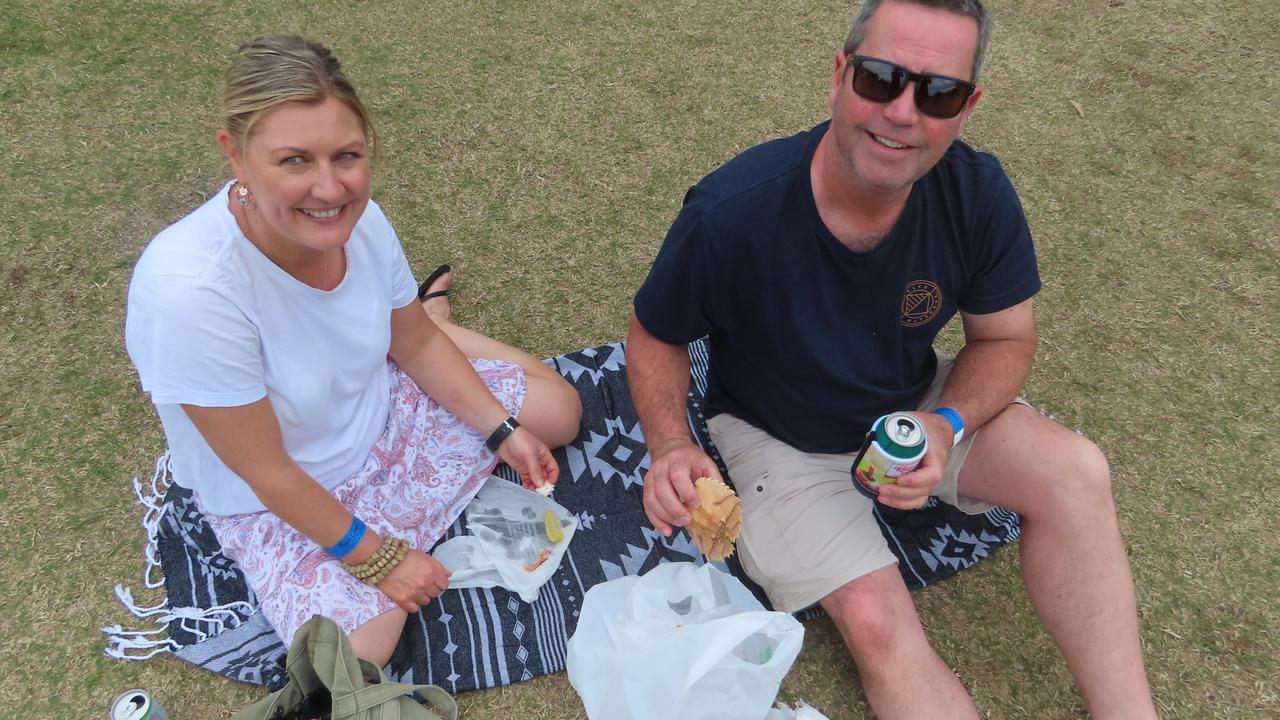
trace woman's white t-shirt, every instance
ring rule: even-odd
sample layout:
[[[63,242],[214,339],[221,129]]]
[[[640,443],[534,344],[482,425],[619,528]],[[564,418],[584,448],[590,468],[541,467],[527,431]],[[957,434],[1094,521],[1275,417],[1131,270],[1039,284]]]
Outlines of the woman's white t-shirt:
[[[205,204],[156,236],[140,256],[129,288],[125,330],[126,348],[159,414],[168,441],[174,481],[195,491],[204,510],[221,515],[260,511],[266,509],[246,483],[218,459],[179,405],[222,407],[245,405],[268,396],[276,413],[288,455],[323,486],[331,490],[360,468],[385,425],[389,411],[388,366],[391,311],[416,300],[416,286],[397,236],[379,207],[370,200],[345,247],[348,272],[336,288],[327,292],[303,284],[276,265],[244,236],[227,206],[230,183]]]

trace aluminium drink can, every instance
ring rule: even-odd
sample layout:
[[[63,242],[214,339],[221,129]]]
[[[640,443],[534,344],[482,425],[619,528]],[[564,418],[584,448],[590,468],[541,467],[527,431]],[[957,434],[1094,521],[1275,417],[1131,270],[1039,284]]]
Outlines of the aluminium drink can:
[[[168,720],[169,717],[164,709],[147,691],[140,689],[131,689],[119,695],[111,705],[108,720]]]
[[[873,424],[851,468],[854,486],[865,495],[873,499],[877,498],[880,485],[894,483],[896,479],[914,470],[919,464],[927,449],[927,435],[922,424],[911,414],[904,412],[895,412],[880,417]]]

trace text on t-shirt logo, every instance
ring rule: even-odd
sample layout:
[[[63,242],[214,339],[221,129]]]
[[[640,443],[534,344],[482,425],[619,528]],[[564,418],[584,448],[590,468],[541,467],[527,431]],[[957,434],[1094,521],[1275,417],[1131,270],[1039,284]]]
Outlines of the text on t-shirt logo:
[[[938,285],[928,280],[913,280],[906,285],[902,303],[902,324],[906,327],[916,327],[926,324],[938,314],[942,304],[942,294]]]

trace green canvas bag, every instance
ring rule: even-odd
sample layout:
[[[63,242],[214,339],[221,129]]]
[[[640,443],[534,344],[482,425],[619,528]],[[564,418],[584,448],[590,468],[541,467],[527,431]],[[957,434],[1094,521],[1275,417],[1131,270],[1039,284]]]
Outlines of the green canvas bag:
[[[457,704],[442,688],[429,685],[415,685],[387,682],[380,668],[355,656],[346,635],[332,619],[318,615],[311,618],[295,633],[286,661],[287,684],[284,688],[243,709],[230,720],[457,720]],[[427,702],[425,706],[414,698],[415,694]]]

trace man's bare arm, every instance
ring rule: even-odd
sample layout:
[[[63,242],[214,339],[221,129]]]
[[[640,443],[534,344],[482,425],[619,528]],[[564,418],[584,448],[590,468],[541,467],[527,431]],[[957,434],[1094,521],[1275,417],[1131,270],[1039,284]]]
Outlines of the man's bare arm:
[[[1037,339],[1032,299],[1028,299],[1017,305],[994,313],[979,315],[961,313],[966,343],[957,355],[940,397],[939,405],[952,407],[963,416],[968,431],[975,430],[1007,407],[1019,394],[1028,377],[1036,353]]]
[[[940,397],[939,406],[951,407],[962,416],[967,434],[975,431],[1002,411],[1017,397],[1029,374],[1036,350],[1036,335],[1032,299],[1007,309],[984,315],[961,313],[966,343],[957,355]],[[940,481],[952,447],[953,430],[946,419],[934,413],[915,413],[924,425],[929,439],[929,448],[919,469],[880,489],[879,502],[901,509],[910,509],[922,506]]]
[[[688,426],[686,407],[690,368],[687,346],[663,342],[649,333],[633,313],[627,345],[628,380],[633,400],[649,447],[651,466],[644,483],[644,506],[651,523],[665,535],[670,535],[673,527],[689,523],[689,512],[699,504],[693,481],[702,475],[721,480],[717,467],[694,441]]]
[[[690,363],[686,346],[669,344],[657,339],[646,330],[633,312],[631,318],[627,346],[628,380],[634,402],[650,451],[672,442],[692,443],[692,437],[687,423],[686,402],[690,377]]]

